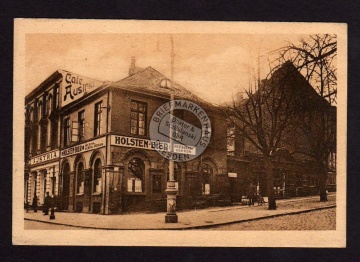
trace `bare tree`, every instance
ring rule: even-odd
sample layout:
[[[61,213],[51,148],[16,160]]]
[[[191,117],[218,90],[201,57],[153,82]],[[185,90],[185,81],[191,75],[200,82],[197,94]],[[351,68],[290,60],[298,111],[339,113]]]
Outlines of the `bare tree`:
[[[230,123],[235,127],[238,133],[253,144],[261,153],[263,160],[264,168],[266,179],[266,186],[269,203],[269,209],[272,210],[276,209],[276,204],[273,186],[274,182],[273,170],[272,155],[280,145],[283,139],[284,133],[290,133],[292,127],[289,123],[297,116],[291,101],[294,101],[294,95],[293,88],[295,81],[294,74],[295,67],[288,63],[286,63],[280,67],[273,70],[265,80],[259,81],[252,87],[250,85],[249,90],[244,90],[248,98],[235,100],[230,104],[221,108],[221,110],[225,115]]]
[[[307,38],[302,40],[298,46],[290,43],[280,51],[280,55],[276,62],[277,63],[289,60],[295,65],[298,71],[302,73],[305,78],[316,90],[318,98],[314,96],[309,99],[299,101],[298,106],[299,116],[294,124],[298,126],[306,137],[310,148],[310,152],[302,152],[316,160],[319,168],[319,175],[320,201],[327,201],[326,190],[327,166],[330,153],[336,151],[336,113],[337,85],[337,72],[336,68],[337,46],[336,35],[322,34],[324,35],[311,35]]]

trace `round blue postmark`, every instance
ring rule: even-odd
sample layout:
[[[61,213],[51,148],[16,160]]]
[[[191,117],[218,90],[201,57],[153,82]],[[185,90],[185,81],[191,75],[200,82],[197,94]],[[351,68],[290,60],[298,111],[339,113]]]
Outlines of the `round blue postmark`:
[[[205,110],[195,103],[187,100],[171,100],[158,108],[154,113],[151,119],[149,129],[150,138],[155,146],[154,147],[159,154],[165,158],[178,162],[190,161],[202,154],[209,144],[211,136],[211,122]]]

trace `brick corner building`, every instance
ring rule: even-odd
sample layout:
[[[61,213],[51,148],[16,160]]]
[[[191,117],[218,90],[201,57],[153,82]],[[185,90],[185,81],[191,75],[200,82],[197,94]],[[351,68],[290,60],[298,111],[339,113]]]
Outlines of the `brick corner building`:
[[[156,109],[170,100],[170,91],[160,87],[161,81],[166,81],[166,77],[151,67],[143,69],[136,67],[133,59],[129,72],[129,76],[117,82],[104,82],[88,78],[63,70],[56,71],[35,89],[25,97],[26,120],[25,127],[25,202],[30,204],[35,194],[38,198],[38,204],[42,206],[47,191],[57,198],[57,205],[60,210],[108,214],[137,211],[166,211],[166,196],[165,191],[168,178],[168,161],[152,148],[148,129],[151,118]],[[227,170],[226,122],[216,111],[211,104],[199,98],[180,85],[173,84],[176,99],[185,99],[200,105],[206,112],[210,119],[213,131],[209,145],[201,156],[187,162],[175,162],[175,178],[178,191],[177,202],[178,209],[230,204],[229,181]],[[179,117],[195,126],[199,125],[189,112],[178,111]]]

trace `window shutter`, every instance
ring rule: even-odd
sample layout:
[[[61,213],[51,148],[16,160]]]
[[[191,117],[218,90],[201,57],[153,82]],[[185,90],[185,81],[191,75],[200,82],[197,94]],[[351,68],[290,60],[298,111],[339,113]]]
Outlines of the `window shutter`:
[[[79,138],[79,126],[78,122],[74,121],[72,122],[71,133],[71,142],[78,142]]]

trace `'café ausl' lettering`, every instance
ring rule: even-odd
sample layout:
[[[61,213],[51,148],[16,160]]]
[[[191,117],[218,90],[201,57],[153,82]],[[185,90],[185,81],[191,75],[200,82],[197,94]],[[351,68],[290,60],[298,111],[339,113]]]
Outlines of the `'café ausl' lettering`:
[[[59,150],[55,150],[47,153],[36,156],[30,159],[30,164],[32,165],[40,163],[51,160],[55,159],[59,157]]]
[[[86,78],[76,74],[74,74],[70,72],[63,71],[64,80],[62,86],[63,86],[62,95],[62,106],[64,106],[80,98],[84,95],[85,92],[90,92],[101,86],[103,82]]]

